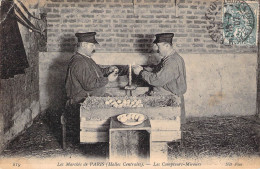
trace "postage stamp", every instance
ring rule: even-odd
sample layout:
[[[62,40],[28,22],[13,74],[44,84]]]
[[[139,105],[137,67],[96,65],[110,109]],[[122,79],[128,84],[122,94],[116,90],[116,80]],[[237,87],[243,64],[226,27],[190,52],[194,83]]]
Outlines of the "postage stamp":
[[[237,0],[235,1],[226,1],[224,2],[223,11],[223,26],[224,44],[230,45],[235,44],[252,45],[256,45],[257,38],[256,34],[257,26],[257,14],[258,8],[256,8],[256,3],[250,3],[251,5],[250,4],[242,0]]]
[[[210,4],[210,7],[205,14],[206,18],[210,24],[207,28],[209,34],[212,40],[218,43],[228,45],[253,45],[253,46],[257,45],[257,39],[258,17],[258,11],[259,11],[257,2],[253,1],[248,2],[243,0],[225,0],[223,4],[221,0],[216,0]],[[223,18],[219,19],[220,15]]]

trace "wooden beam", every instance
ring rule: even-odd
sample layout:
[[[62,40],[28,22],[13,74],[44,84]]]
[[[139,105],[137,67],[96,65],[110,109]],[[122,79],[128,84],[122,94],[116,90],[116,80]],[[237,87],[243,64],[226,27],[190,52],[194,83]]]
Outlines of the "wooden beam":
[[[152,130],[158,131],[165,130],[180,130],[180,117],[177,117],[176,120],[150,120]]]
[[[82,132],[81,130],[80,135],[80,142],[83,143],[93,143],[104,142],[108,142],[109,134],[108,132],[100,132],[90,131],[86,131]]]
[[[110,117],[125,113],[141,113],[147,115],[150,119],[151,120],[164,120],[162,119],[172,120],[176,119],[176,117],[180,116],[180,107],[155,107],[135,108],[110,108],[104,109],[104,108],[88,110],[81,107],[80,114],[80,118],[82,118],[88,120],[108,120]]]

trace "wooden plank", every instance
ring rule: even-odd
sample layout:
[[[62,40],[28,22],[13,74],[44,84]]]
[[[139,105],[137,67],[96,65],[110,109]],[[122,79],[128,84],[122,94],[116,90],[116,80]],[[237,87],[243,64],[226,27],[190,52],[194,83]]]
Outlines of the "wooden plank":
[[[83,120],[81,117],[80,122],[80,126],[84,127],[93,126],[101,127],[102,126],[109,126],[109,122],[110,120],[109,119],[107,120],[98,121],[94,120]]]
[[[103,131],[93,130],[88,129],[88,130],[80,132],[80,141],[82,142],[91,143],[104,142],[108,142],[108,132],[104,130]],[[151,141],[155,142],[158,141],[170,142],[172,141],[181,139],[181,131],[152,131],[151,134]]]
[[[105,131],[109,129],[109,125],[100,126],[94,125],[82,126],[81,124],[80,128],[82,131],[86,130],[84,131],[91,130],[99,130],[102,131],[100,130]]]
[[[102,109],[100,108],[88,110],[84,108],[81,105],[80,110],[80,118],[88,120],[92,120],[97,121],[107,120],[112,116],[113,116],[124,113],[124,109],[120,108],[112,108],[104,109],[104,108]]]
[[[85,132],[83,131],[88,131],[103,132],[108,132],[109,130],[109,126],[102,126],[100,127],[82,127],[81,126],[80,131]]]
[[[80,130],[83,131],[107,131],[108,133],[109,127],[110,123],[109,125],[110,120],[95,121],[93,120],[86,120],[81,118],[80,126]]]
[[[151,136],[151,140],[154,141],[163,141],[167,142],[166,141],[170,142],[172,141],[181,139],[181,131],[168,131],[170,130],[166,131],[153,131],[152,129]]]
[[[151,125],[151,129],[154,131],[159,130],[157,131],[172,130],[180,130],[180,117],[176,117],[176,119],[174,120],[152,120],[150,121]],[[81,120],[80,127],[81,130],[84,131],[105,131],[109,129],[109,120],[96,121],[88,120],[90,121],[85,121]]]
[[[88,131],[81,131],[80,134],[80,141],[83,142],[89,143],[100,142],[108,142],[108,132],[106,131],[90,130],[86,130]],[[151,134],[151,141],[155,142],[158,141],[170,142],[172,141],[181,139],[181,131],[152,131]]]
[[[148,116],[150,120],[172,120],[176,118],[178,116],[180,116],[180,107],[153,107],[133,108],[113,108],[101,109],[101,108],[89,110],[86,109],[81,106],[80,111],[80,117],[89,120],[106,120],[113,116],[115,116],[119,114],[128,113],[140,113],[144,114]]]
[[[110,133],[106,132],[96,132],[92,131],[94,132],[88,131],[81,131],[80,134],[80,142],[85,143],[93,143],[104,142],[108,142],[108,134]]]
[[[80,117],[80,122],[91,124],[107,124],[105,123],[109,124],[111,122],[107,120],[89,120],[83,117],[81,119]]]
[[[180,118],[179,116],[174,120],[150,120],[152,130],[180,130]]]

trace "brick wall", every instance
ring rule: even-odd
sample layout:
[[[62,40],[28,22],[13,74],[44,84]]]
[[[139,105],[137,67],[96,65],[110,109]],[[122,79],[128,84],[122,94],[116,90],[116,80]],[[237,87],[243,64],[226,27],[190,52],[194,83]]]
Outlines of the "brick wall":
[[[175,48],[182,53],[239,53],[244,52],[246,53],[257,52],[257,46],[226,46],[212,40],[207,27],[211,26],[210,22],[205,16],[205,14],[214,0],[179,0],[178,18],[176,15],[175,0],[46,0],[45,10],[47,11],[48,33],[48,51],[73,51],[76,41],[74,34],[77,32],[96,31],[98,40],[100,43],[97,52],[149,52],[151,49],[151,43],[154,38],[154,34],[164,32],[175,32],[175,37],[173,40]],[[221,0],[217,5],[219,12],[215,17],[217,21],[221,21],[222,17],[221,10],[222,4]]]
[[[258,60],[257,75],[257,115],[260,120],[260,36],[258,36]],[[258,23],[258,27],[259,28],[260,27],[260,23]],[[260,30],[258,29],[258,35],[260,32]],[[259,12],[259,17],[260,15],[260,10]],[[259,3],[259,7],[260,9],[260,5]]]

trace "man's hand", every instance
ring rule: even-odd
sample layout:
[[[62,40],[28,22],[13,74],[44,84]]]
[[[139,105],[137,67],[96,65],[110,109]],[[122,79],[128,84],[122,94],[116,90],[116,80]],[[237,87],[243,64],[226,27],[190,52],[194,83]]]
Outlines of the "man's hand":
[[[112,82],[116,80],[118,76],[114,71],[113,74],[112,72],[109,76],[108,74],[108,78],[109,82]]]
[[[109,69],[109,73],[115,72],[116,74],[120,71],[119,70],[116,66],[110,66]]]
[[[132,67],[133,71],[136,75],[139,75],[140,71],[143,70],[143,67],[139,65],[136,65]]]
[[[153,68],[149,67],[145,67],[143,68],[145,71],[152,72],[153,70]]]

